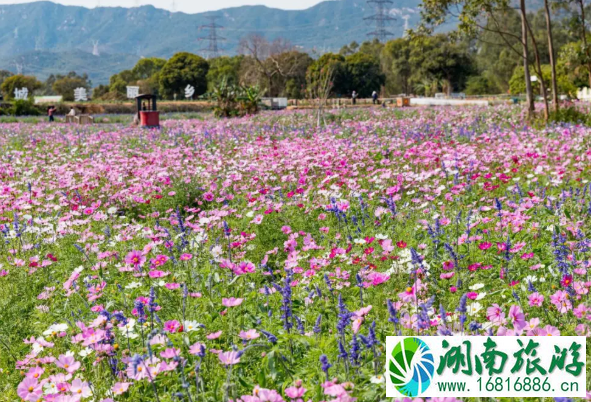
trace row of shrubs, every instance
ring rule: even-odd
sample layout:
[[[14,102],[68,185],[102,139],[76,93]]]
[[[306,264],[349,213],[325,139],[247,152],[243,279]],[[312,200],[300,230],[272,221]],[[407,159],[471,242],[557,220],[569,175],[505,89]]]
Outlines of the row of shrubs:
[[[134,114],[137,106],[133,103],[60,103],[54,105],[56,108],[56,115],[63,115],[67,114],[73,105],[79,113],[95,115],[106,114]],[[37,116],[46,115],[49,105],[35,105],[32,100],[15,100],[17,101],[0,103],[0,115],[21,116]],[[158,108],[161,113],[198,113],[211,111],[213,106],[205,102],[162,102],[158,104]]]

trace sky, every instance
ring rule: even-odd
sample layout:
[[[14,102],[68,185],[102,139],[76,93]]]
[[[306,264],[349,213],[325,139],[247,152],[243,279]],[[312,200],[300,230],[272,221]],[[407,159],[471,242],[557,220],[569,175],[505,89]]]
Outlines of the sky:
[[[209,0],[50,0],[56,3],[67,5],[75,5],[93,8],[98,4],[101,6],[114,6],[131,7],[150,4],[156,7],[171,10],[174,2],[176,11],[180,11],[188,13],[196,13],[208,11],[213,11],[225,8],[246,5],[264,5],[270,7],[285,9],[305,9],[321,2],[323,0],[217,0],[213,1]],[[31,2],[31,0],[0,0],[0,5],[6,4],[25,3]]]

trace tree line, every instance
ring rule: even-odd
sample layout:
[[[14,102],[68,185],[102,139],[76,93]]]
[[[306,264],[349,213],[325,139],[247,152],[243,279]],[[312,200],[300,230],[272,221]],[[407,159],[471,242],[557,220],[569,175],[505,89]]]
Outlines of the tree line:
[[[331,81],[328,89],[330,97],[350,97],[354,90],[362,97],[368,97],[376,90],[383,96],[406,94],[431,96],[438,92],[448,93],[462,91],[469,95],[500,94],[526,94],[530,111],[536,95],[555,100],[554,107],[558,107],[556,100],[559,94],[575,95],[578,87],[591,86],[591,52],[585,18],[589,11],[583,0],[545,0],[538,10],[525,10],[525,0],[520,0],[516,7],[507,0],[424,0],[422,11],[422,25],[404,37],[381,43],[377,40],[348,44],[336,52],[312,56],[282,39],[269,40],[260,35],[251,34],[241,39],[239,55],[218,57],[207,60],[195,54],[180,52],[167,60],[159,58],[143,58],[132,68],[113,75],[108,85],[99,85],[93,89],[92,99],[125,100],[127,86],[140,86],[140,93],[154,93],[165,99],[184,99],[184,88],[190,84],[195,88],[195,98],[211,93],[218,84],[258,87],[264,96],[303,99],[317,92],[320,80]],[[72,72],[64,76],[51,76],[43,83],[32,77],[0,72],[0,87],[6,98],[11,99],[15,88],[26,86],[31,93],[63,95],[65,100],[72,100],[74,89],[81,86],[90,89],[92,85],[87,76]],[[459,21],[457,30],[449,33],[434,33],[436,28],[451,17]]]

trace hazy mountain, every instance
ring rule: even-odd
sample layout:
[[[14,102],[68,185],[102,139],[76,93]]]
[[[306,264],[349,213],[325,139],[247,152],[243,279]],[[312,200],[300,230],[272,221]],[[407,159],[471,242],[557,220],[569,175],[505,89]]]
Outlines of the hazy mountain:
[[[209,43],[198,39],[208,35],[209,31],[199,27],[210,23],[208,17],[219,16],[217,23],[224,27],[218,34],[227,40],[218,42],[222,52],[229,55],[236,54],[241,37],[253,32],[261,34],[270,39],[281,37],[306,50],[318,53],[337,50],[343,45],[355,41],[362,42],[373,29],[363,18],[375,12],[364,0],[338,0],[324,2],[305,10],[292,11],[273,9],[262,6],[246,6],[199,14],[174,13],[151,6],[144,6],[137,8],[102,8],[90,9],[82,7],[66,6],[45,2],[0,6],[0,67],[16,71],[17,65],[27,73],[45,77],[51,73],[75,70],[80,73],[88,72],[95,84],[105,82],[111,74],[132,66],[139,57],[155,56],[168,57],[180,50],[203,54],[202,50]],[[389,28],[397,37],[403,35],[406,17],[410,28],[419,20],[418,5],[421,0],[395,0],[391,12],[396,19]]]

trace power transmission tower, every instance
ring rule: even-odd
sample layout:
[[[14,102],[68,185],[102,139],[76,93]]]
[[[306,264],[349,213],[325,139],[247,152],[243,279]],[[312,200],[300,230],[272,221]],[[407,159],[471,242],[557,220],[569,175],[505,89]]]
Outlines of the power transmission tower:
[[[174,0],[172,0],[171,5],[171,12],[174,13],[176,12],[176,1]]]
[[[390,22],[396,20],[389,13],[390,9],[388,5],[394,3],[390,0],[368,0],[367,3],[375,6],[376,12],[374,15],[364,18],[364,20],[369,21],[375,22],[375,30],[367,34],[368,36],[372,36],[376,38],[383,43],[389,37],[395,36],[393,33],[386,29],[386,27]]]
[[[15,60],[14,63],[18,75],[25,74],[25,62],[24,57],[21,57],[20,60]]]
[[[209,16],[210,23],[199,27],[200,30],[207,29],[209,30],[209,34],[207,36],[199,38],[200,41],[208,41],[208,47],[201,49],[207,54],[207,58],[211,58],[218,57],[220,52],[219,46],[218,42],[227,40],[226,38],[218,36],[217,29],[223,29],[223,26],[217,25],[216,21],[220,16]]]
[[[99,45],[99,40],[92,40],[93,48],[93,52],[91,53],[95,56],[100,56]]]
[[[405,15],[401,18],[403,18],[405,22],[404,25],[404,32],[403,36],[406,37],[408,36],[409,24],[410,15]]]

